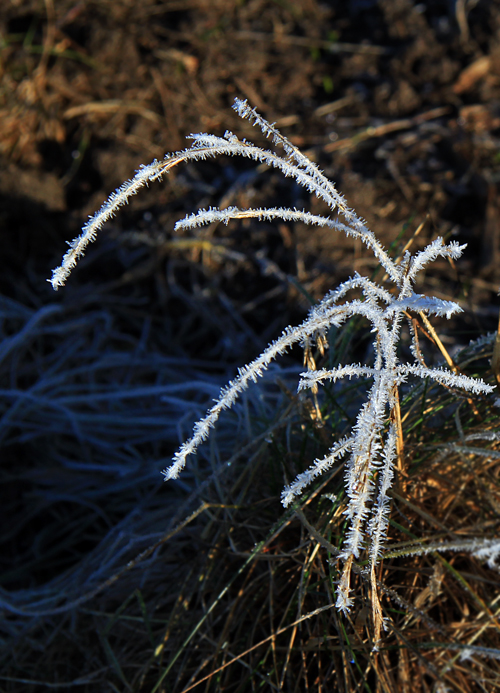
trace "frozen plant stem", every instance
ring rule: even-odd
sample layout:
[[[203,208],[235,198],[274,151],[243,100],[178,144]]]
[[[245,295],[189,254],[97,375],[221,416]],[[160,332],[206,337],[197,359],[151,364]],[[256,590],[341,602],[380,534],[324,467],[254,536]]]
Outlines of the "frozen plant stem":
[[[322,172],[303,154],[244,101],[236,99],[234,107],[240,116],[259,126],[266,137],[284,150],[284,155],[261,148],[226,131],[224,138],[208,134],[192,135],[193,145],[187,149],[140,168],[133,179],[124,183],[85,224],[81,235],[72,241],[60,267],[53,271],[51,282],[54,290],[63,285],[77,261],[104,223],[148,182],[157,180],[179,163],[223,155],[240,155],[278,169],[327,203],[332,214],[341,214],[344,221],[295,209],[272,208],[246,209],[231,208],[202,210],[179,221],[174,228],[191,229],[207,224],[245,218],[293,221],[329,228],[360,240],[372,251],[393,285],[392,292],[357,273],[323,298],[321,302],[312,308],[307,319],[298,327],[289,327],[252,362],[239,370],[238,376],[223,389],[219,398],[194,428],[194,434],[175,454],[172,465],[163,472],[165,479],[177,478],[187,459],[208,436],[222,411],[229,408],[250,383],[258,378],[274,359],[297,342],[306,347],[319,338],[324,341],[329,328],[340,325],[355,315],[364,316],[373,326],[375,359],[373,367],[360,364],[339,366],[330,370],[314,369],[302,374],[298,389],[317,389],[324,381],[356,377],[371,378],[373,383],[350,436],[335,443],[326,457],[317,460],[284,489],[281,502],[287,507],[318,476],[328,470],[337,459],[349,455],[345,464],[345,487],[349,502],[345,513],[350,525],[340,555],[345,563],[337,591],[336,607],[345,612],[352,606],[350,578],[353,561],[367,550],[369,558],[376,643],[379,639],[382,617],[376,586],[375,567],[381,557],[388,526],[390,507],[388,493],[392,484],[397,453],[397,430],[389,415],[397,405],[398,386],[412,376],[434,380],[443,385],[481,394],[490,393],[494,388],[484,382],[441,368],[428,368],[420,361],[418,347],[409,312],[449,317],[462,310],[456,303],[414,293],[413,287],[418,274],[426,265],[440,257],[457,259],[465,248],[454,241],[446,245],[440,237],[413,256],[406,250],[400,263],[396,263]],[[414,363],[399,362],[397,350],[404,321],[409,323]],[[363,298],[345,298],[353,291],[361,294]]]

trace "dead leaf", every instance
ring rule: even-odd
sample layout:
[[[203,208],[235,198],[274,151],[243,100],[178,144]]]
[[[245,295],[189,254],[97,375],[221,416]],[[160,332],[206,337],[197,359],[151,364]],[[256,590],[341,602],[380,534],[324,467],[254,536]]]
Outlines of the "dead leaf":
[[[483,56],[471,64],[461,72],[458,79],[453,86],[454,93],[459,94],[469,91],[480,80],[489,74],[491,65],[491,58],[488,56]]]

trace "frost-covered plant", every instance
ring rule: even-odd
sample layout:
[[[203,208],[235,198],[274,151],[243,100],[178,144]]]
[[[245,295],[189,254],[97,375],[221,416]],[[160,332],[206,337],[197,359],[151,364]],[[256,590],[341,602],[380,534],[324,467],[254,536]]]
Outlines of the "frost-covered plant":
[[[411,376],[434,380],[443,385],[479,394],[492,392],[493,386],[443,368],[429,368],[423,363],[410,317],[412,313],[449,317],[462,310],[456,303],[414,293],[414,286],[418,273],[429,263],[439,258],[458,259],[465,246],[438,238],[413,256],[407,250],[399,263],[391,258],[378,240],[314,163],[303,154],[244,101],[236,99],[234,107],[238,114],[259,126],[264,134],[284,150],[284,154],[261,148],[228,132],[222,137],[206,134],[192,135],[192,147],[140,168],[133,179],[124,183],[86,224],[81,235],[72,241],[60,267],[54,270],[51,282],[55,289],[63,285],[76,262],[102,225],[143,186],[158,179],[180,162],[201,160],[219,155],[240,155],[278,169],[327,203],[332,215],[342,214],[343,220],[294,209],[273,208],[243,209],[236,208],[200,210],[178,222],[175,229],[191,229],[206,224],[245,218],[293,221],[329,228],[360,240],[372,251],[393,285],[391,291],[356,273],[312,308],[307,319],[298,327],[289,327],[252,362],[239,370],[238,376],[223,389],[219,398],[194,428],[194,434],[176,453],[172,464],[164,473],[165,479],[177,478],[187,459],[208,436],[222,411],[230,408],[251,382],[256,380],[276,357],[298,342],[308,349],[312,343],[325,344],[328,330],[357,315],[365,318],[372,324],[374,354],[374,365],[355,364],[338,366],[329,370],[313,368],[302,374],[298,389],[310,388],[314,391],[324,382],[353,377],[370,378],[373,383],[351,434],[334,444],[326,457],[317,460],[284,489],[281,502],[287,507],[317,477],[329,469],[337,459],[345,457],[345,488],[349,501],[345,513],[350,525],[340,554],[344,566],[337,592],[336,607],[347,612],[352,604],[350,579],[353,562],[368,550],[374,621],[379,632],[382,619],[376,584],[375,567],[381,557],[389,519],[389,491],[392,485],[398,446],[397,406],[399,386]],[[401,363],[397,352],[402,326],[408,318],[414,362]],[[362,297],[346,299],[351,292]]]

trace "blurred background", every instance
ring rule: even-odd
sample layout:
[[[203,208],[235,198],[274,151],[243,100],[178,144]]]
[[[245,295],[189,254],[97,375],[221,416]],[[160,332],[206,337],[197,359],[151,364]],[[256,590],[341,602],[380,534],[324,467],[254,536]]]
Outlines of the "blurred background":
[[[244,98],[320,166],[382,241],[396,251],[421,227],[411,247],[415,250],[439,235],[469,245],[457,265],[441,262],[425,271],[425,291],[461,303],[465,314],[442,328],[442,339],[450,352],[497,328],[500,278],[500,4],[486,0],[131,0],[9,0],[0,6],[0,327],[0,430],[3,520],[0,555],[6,673],[12,690],[37,690],[43,651],[32,643],[56,638],[58,610],[108,579],[191,509],[189,498],[202,484],[206,470],[216,475],[240,443],[265,430],[238,413],[224,425],[211,452],[168,491],[158,473],[236,367],[252,358],[286,326],[302,321],[311,303],[356,271],[370,275],[376,265],[358,243],[323,230],[282,223],[215,224],[195,232],[172,233],[175,221],[203,206],[296,206],[324,213],[323,204],[277,172],[244,160],[223,158],[177,168],[169,178],[142,191],[104,229],[61,291],[54,293],[46,280],[88,216],[141,165],[189,145],[189,133],[230,131],[263,145],[266,140],[230,108],[235,97]],[[52,649],[48,678],[72,681],[100,668],[74,651],[61,669],[60,649]],[[289,391],[269,384],[243,403],[266,426]],[[184,544],[170,567],[151,562],[141,578],[160,592],[166,574],[175,576],[194,551]],[[299,349],[283,367],[282,379],[301,366]],[[136,578],[112,596],[117,603],[139,584]],[[354,346],[361,358],[367,347],[363,342]]]

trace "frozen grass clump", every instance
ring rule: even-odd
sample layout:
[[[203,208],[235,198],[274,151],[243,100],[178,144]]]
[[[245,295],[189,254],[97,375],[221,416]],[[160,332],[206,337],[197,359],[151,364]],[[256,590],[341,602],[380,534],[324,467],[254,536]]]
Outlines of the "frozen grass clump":
[[[276,207],[241,209],[235,207],[202,209],[178,222],[175,229],[191,229],[213,223],[240,219],[279,220],[326,228],[359,240],[371,251],[385,273],[387,282],[379,283],[357,273],[328,294],[312,309],[304,322],[297,327],[289,327],[254,360],[240,369],[236,378],[228,383],[207,413],[194,427],[194,433],[178,450],[171,465],[163,472],[165,479],[177,479],[188,459],[209,436],[222,412],[231,408],[250,384],[257,381],[273,361],[297,343],[304,348],[309,369],[300,376],[298,391],[309,389],[315,397],[319,386],[342,379],[362,378],[371,381],[365,403],[361,406],[352,430],[332,445],[327,455],[317,459],[285,487],[282,493],[283,506],[290,506],[317,479],[331,469],[338,460],[344,459],[344,488],[349,502],[344,512],[347,528],[339,556],[343,565],[336,593],[336,607],[346,614],[352,607],[351,573],[353,569],[364,573],[371,585],[371,602],[376,644],[384,621],[378,595],[376,567],[383,555],[390,515],[390,496],[402,440],[398,392],[401,385],[412,379],[420,379],[479,396],[490,394],[494,388],[480,379],[464,375],[450,368],[426,366],[421,353],[412,319],[417,314],[428,323],[428,315],[449,318],[462,310],[457,303],[416,293],[415,286],[419,273],[438,258],[457,260],[466,246],[438,238],[413,255],[407,250],[395,261],[371,231],[314,163],[244,101],[236,99],[234,108],[242,118],[247,118],[271,139],[277,150],[263,149],[226,131],[224,138],[209,134],[192,135],[192,147],[142,167],[132,180],[125,182],[86,223],[80,236],[72,241],[60,267],[54,270],[51,281],[55,290],[63,285],[78,260],[104,223],[142,187],[159,179],[181,162],[197,161],[221,155],[244,157],[278,170],[327,204],[330,214],[326,216],[302,210]],[[321,350],[326,349],[329,329],[340,327],[356,316],[368,321],[373,337],[373,364],[356,363],[317,369],[311,350],[314,344]],[[499,546],[493,542],[488,544],[470,544],[470,551],[490,561]],[[402,329],[406,323],[409,329],[411,358],[404,362],[399,358]]]

